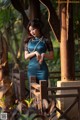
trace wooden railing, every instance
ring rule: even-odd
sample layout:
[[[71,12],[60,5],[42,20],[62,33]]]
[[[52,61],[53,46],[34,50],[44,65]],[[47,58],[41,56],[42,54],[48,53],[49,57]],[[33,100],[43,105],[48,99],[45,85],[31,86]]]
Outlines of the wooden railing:
[[[26,89],[25,82],[24,70],[13,70],[12,73],[12,77],[13,87],[15,98],[19,100],[25,99],[26,90],[25,87]]]
[[[57,80],[61,80],[61,72],[59,71],[50,71],[49,74],[49,80],[55,80],[56,79]],[[80,78],[80,71],[75,71],[75,80],[79,80]],[[25,78],[26,80],[27,78],[27,70],[24,70]]]
[[[60,80],[61,78],[61,72],[59,71],[51,71],[53,72],[49,72],[49,79],[56,79]],[[76,80],[80,79],[80,70],[78,71],[79,70],[75,71],[75,80]]]
[[[33,77],[31,77],[31,84],[30,93],[31,99],[33,97],[38,101],[40,101],[39,105],[37,107],[42,110],[42,99],[46,99],[50,98],[48,99],[52,98],[53,100],[54,96],[56,98],[69,98],[74,97],[75,98],[70,105],[65,111],[63,111],[56,106],[56,110],[60,113],[60,117],[59,115],[58,120],[61,118],[66,118],[66,120],[71,120],[69,116],[66,114],[70,112],[70,111],[77,102],[78,104],[78,120],[80,120],[80,86],[70,87],[52,87],[54,88],[50,87],[52,88],[47,88],[47,84],[45,80],[39,82],[41,83],[37,84],[36,82],[36,79]],[[56,94],[48,95],[48,91],[53,91],[51,92],[57,93],[55,92],[59,90],[65,90],[63,91],[67,90],[70,91],[71,90],[75,90],[78,92],[76,93],[71,93],[71,94],[63,92],[65,93],[63,94],[58,95]]]
[[[53,99],[54,97],[57,98],[63,98],[74,97],[75,99],[73,102],[64,112],[60,110],[60,109],[56,107],[56,110],[61,114],[59,118],[57,119],[62,118],[66,118],[67,120],[71,120],[70,119],[67,115],[67,114],[73,107],[77,102],[78,104],[78,120],[80,119],[80,86],[70,87],[48,87],[47,89],[47,84],[45,80],[40,81],[40,83],[38,84],[36,83],[36,79],[35,77],[31,77],[31,82],[29,83],[31,83],[30,87],[31,85],[30,90],[30,95],[31,99],[33,97],[35,97],[36,101],[39,101],[39,104],[37,104],[38,109],[42,109],[42,99],[47,99],[47,98],[51,99],[49,98]],[[25,74],[24,70],[21,70],[17,71],[13,70],[12,75],[12,79],[14,87],[14,90],[16,99],[20,99],[19,100],[25,99],[26,95],[25,97],[26,92],[25,85],[25,76],[24,72]],[[59,90],[70,90],[68,91],[72,90],[76,90],[78,92],[75,94],[67,94],[57,95],[56,92],[57,91]],[[51,91],[52,94],[50,95],[48,95],[48,91]],[[51,74],[53,74],[52,72]]]
[[[31,77],[30,88],[30,95],[31,99],[32,97],[36,99],[34,99],[35,101],[33,102],[37,101],[38,102],[39,100],[39,104],[37,105],[38,109],[42,109],[42,101],[41,100],[45,98],[46,100],[47,98],[47,92],[46,87],[47,89],[47,85],[46,81],[40,81],[40,84],[37,84],[36,82],[36,78],[35,77]],[[44,91],[44,92],[43,93],[43,91]]]
[[[22,95],[22,99],[24,95],[25,90],[24,89],[24,85],[26,89],[26,93],[28,96],[29,92],[28,88],[26,88],[25,82],[27,79],[27,70],[21,70],[15,71],[17,70],[12,70],[12,72],[11,76],[14,86],[14,90],[17,98],[18,97],[20,100]],[[53,82],[56,80],[54,79],[61,80],[61,75],[60,71],[54,71],[56,72],[52,71],[54,72],[50,72],[49,79],[52,83]],[[80,71],[76,71],[76,78],[79,79],[80,77]],[[22,92],[23,90],[24,92]],[[51,86],[52,86],[52,85],[51,84]]]

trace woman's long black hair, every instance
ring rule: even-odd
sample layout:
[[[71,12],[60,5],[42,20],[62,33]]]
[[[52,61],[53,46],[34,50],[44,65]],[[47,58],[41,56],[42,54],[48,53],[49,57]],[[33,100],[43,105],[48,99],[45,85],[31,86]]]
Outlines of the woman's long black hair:
[[[28,37],[26,38],[24,42],[26,43],[30,40],[28,39],[34,38],[30,33],[29,28],[31,25],[34,29],[35,28],[39,29],[41,36],[42,34],[42,29],[43,23],[37,18],[34,19],[29,21],[28,25],[27,26]]]

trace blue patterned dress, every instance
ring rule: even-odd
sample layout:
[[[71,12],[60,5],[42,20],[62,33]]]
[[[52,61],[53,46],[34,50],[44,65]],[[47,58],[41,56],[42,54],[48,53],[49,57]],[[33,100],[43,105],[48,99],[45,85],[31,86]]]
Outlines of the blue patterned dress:
[[[48,80],[48,74],[49,76],[48,69],[47,65],[44,59],[42,63],[43,64],[39,64],[38,60],[36,59],[36,55],[31,58],[30,59],[28,66],[28,71],[27,72],[28,78],[29,80],[31,76],[35,76],[37,78],[37,82],[39,82],[39,80]],[[44,38],[41,40],[38,38],[33,39],[35,40],[29,40],[29,41],[25,46],[25,50],[27,50],[29,52],[33,52],[34,51],[34,47],[35,48],[35,51],[39,52],[41,54],[42,53],[46,53],[46,52],[48,48],[50,52],[50,48],[48,47],[50,47],[49,42],[51,44],[48,39]],[[36,46],[36,49],[35,47]]]

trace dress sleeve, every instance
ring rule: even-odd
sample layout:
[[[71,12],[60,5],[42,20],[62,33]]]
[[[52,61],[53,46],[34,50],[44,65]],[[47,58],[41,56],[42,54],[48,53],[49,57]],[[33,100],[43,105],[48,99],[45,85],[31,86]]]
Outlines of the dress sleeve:
[[[52,39],[46,39],[45,41],[47,49],[49,50],[47,51],[53,51],[53,46],[51,40]]]

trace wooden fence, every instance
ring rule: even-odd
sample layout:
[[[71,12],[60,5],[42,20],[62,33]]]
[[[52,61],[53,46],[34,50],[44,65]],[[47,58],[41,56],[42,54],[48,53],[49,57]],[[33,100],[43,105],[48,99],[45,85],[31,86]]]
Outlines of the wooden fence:
[[[57,98],[62,98],[75,97],[75,99],[71,105],[70,104],[69,108],[67,108],[64,112],[62,111],[57,107],[56,108],[57,111],[61,114],[59,118],[57,119],[62,118],[66,118],[67,120],[71,120],[70,119],[67,115],[67,114],[73,107],[77,102],[78,104],[78,120],[80,119],[80,86],[74,87],[53,87],[49,88],[49,86],[47,89],[47,84],[45,80],[39,82],[41,83],[37,84],[36,81],[35,77],[32,77],[31,80],[30,95],[31,99],[33,97],[35,97],[37,102],[38,100],[40,104],[37,105],[38,109],[42,109],[42,99],[47,99],[47,98],[51,99],[49,98],[53,99],[54,97]],[[25,78],[25,72],[26,71],[22,70],[17,71],[13,70],[12,75],[12,79],[14,86],[14,90],[16,99],[23,100],[21,99],[25,99],[26,90],[25,81],[27,78]],[[58,95],[54,94],[59,90],[76,90],[77,92],[77,94],[68,94]],[[48,91],[51,91],[52,94],[50,95],[48,95]],[[54,81],[54,77],[53,75],[55,74],[51,73],[52,74],[52,78]]]
[[[25,99],[26,90],[25,81],[24,70],[13,70],[12,73],[12,77],[13,87],[15,98],[19,100]]]
[[[53,98],[51,99],[58,98],[69,98],[74,97],[75,98],[74,101],[72,101],[71,105],[64,111],[63,111],[56,106],[56,110],[60,113],[60,115],[58,119],[58,120],[62,118],[66,118],[66,120],[71,120],[67,114],[68,113],[69,113],[72,108],[73,108],[76,103],[78,103],[78,120],[80,120],[80,86],[74,87],[53,87],[47,88],[47,84],[45,80],[39,82],[41,83],[37,84],[36,82],[36,79],[33,77],[31,77],[31,85],[29,86],[31,86],[30,90],[30,94],[31,98],[34,97],[36,101],[39,101],[40,102],[37,107],[42,110],[42,101],[43,99],[47,99],[50,98],[48,99]],[[76,90],[78,92],[76,93],[69,94],[68,92],[66,95],[64,91],[64,94],[60,95],[54,94],[48,95],[48,91],[52,91],[53,93],[57,93],[55,92],[59,90],[70,90],[68,91],[72,90]]]

